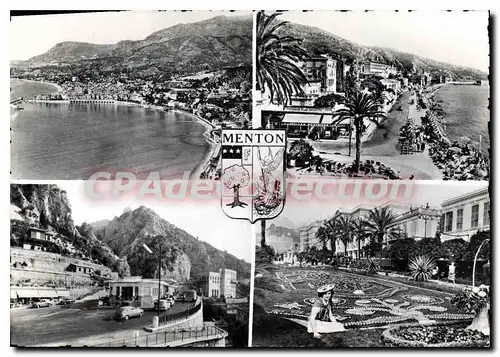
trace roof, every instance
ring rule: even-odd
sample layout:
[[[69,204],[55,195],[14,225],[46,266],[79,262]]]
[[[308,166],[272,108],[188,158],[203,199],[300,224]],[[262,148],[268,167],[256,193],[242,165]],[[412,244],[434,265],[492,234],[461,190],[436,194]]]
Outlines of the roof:
[[[450,198],[442,202],[442,207],[452,205],[461,201],[465,201],[465,200],[477,197],[484,195],[488,195],[489,198],[489,196],[488,187],[485,187],[462,195]]]

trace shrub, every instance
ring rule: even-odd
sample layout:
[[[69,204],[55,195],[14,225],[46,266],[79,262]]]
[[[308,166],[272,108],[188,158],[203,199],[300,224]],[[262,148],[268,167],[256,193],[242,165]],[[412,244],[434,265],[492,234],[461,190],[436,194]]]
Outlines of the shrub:
[[[488,287],[484,285],[480,285],[482,286],[472,288],[468,287],[464,289],[459,293],[452,298],[450,302],[456,306],[461,312],[468,313],[476,313],[484,307],[490,302],[490,291]]]
[[[428,256],[418,256],[410,260],[409,267],[413,280],[418,281],[428,281],[432,276],[432,271],[435,267],[435,262]]]

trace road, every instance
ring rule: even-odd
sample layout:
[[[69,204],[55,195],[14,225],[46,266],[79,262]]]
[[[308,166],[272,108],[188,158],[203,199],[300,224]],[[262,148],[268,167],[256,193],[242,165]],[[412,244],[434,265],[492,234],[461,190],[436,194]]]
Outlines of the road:
[[[114,309],[89,310],[85,309],[68,308],[57,306],[37,309],[11,309],[11,345],[24,346],[70,342],[99,335],[123,331],[132,336],[135,331],[142,331],[144,326],[151,325],[156,312],[147,310],[142,318],[133,318],[122,322],[109,319],[115,313]],[[173,313],[185,310],[193,304],[178,302],[168,312]]]

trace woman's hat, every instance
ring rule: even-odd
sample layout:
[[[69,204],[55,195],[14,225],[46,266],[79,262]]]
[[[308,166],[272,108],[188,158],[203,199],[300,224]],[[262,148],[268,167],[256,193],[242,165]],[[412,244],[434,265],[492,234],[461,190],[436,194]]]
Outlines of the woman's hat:
[[[334,289],[334,285],[332,284],[326,284],[328,285],[324,285],[317,289],[317,292],[320,293],[324,293],[326,292]]]

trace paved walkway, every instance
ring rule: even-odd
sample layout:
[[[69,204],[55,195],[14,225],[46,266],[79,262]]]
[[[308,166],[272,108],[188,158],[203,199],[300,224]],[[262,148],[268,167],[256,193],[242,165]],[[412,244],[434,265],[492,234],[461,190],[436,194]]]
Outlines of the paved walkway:
[[[393,110],[388,114],[387,118],[379,129],[374,132],[369,140],[361,145],[361,161],[370,160],[378,161],[388,166],[396,172],[403,179],[408,179],[413,176],[413,179],[417,180],[442,179],[443,175],[432,161],[428,153],[428,146],[423,153],[416,153],[409,155],[402,155],[397,148],[399,133],[401,128],[409,117],[414,118],[417,124],[421,125],[421,118],[426,114],[425,110],[417,109],[417,103],[416,96],[406,92],[401,97],[395,104]],[[355,158],[355,140],[352,141],[351,156],[348,155],[348,143],[343,143],[323,141],[318,142],[312,141],[310,143],[318,155],[324,159],[339,162],[353,162]],[[296,170],[292,174],[299,176],[305,175],[310,176],[320,175],[317,173],[302,173]],[[413,105],[408,103],[413,98]],[[397,110],[400,106],[402,110]]]

